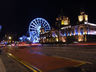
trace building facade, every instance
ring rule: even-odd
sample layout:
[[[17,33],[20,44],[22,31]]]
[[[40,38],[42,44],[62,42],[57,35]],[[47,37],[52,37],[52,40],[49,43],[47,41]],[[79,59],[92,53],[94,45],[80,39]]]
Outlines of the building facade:
[[[41,34],[40,38],[41,37],[40,41],[41,40],[41,43],[48,43],[46,42],[50,43],[63,42],[61,43],[72,42],[70,43],[75,42],[96,42],[96,24],[90,23],[88,21],[88,15],[84,13],[86,12],[80,12],[80,15],[78,17],[78,23],[73,25],[70,25],[70,21],[68,17],[62,16],[58,16],[60,17],[56,18],[56,24],[58,28],[57,29],[53,29],[48,32]],[[42,40],[43,37],[45,39]]]
[[[72,38],[70,40],[72,39],[72,41],[73,39],[75,43],[75,41],[78,42],[91,42],[96,41],[96,25],[95,27],[96,24],[90,23],[86,22],[88,23],[84,22],[86,23],[78,25],[73,26],[65,27],[62,28],[61,31],[63,35],[63,39],[66,43],[68,37]],[[62,40],[62,42],[63,42],[63,41]]]

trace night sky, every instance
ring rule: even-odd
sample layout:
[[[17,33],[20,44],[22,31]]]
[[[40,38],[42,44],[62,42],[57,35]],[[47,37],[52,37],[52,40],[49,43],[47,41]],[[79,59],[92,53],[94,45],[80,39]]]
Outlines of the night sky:
[[[61,9],[63,9],[64,13],[64,15],[69,17],[71,19],[71,23],[72,21],[74,24],[77,19],[77,17],[78,13],[79,15],[80,9],[84,9],[85,11],[89,16],[89,22],[91,22],[96,23],[96,3],[91,0],[90,1],[89,3],[89,0],[68,0],[70,1],[66,0],[0,0],[0,25],[2,25],[1,35],[0,33],[1,37],[2,36],[7,33],[17,33],[17,34],[22,36],[22,35],[27,33],[29,24],[31,20],[32,20],[37,17],[41,17],[46,19],[50,24],[52,26],[54,26],[55,20],[55,19],[58,15],[59,14]]]

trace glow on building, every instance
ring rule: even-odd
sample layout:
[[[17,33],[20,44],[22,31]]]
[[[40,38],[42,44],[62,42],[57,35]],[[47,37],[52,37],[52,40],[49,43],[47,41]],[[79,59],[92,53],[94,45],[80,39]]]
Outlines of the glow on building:
[[[68,17],[64,16],[59,16],[61,17],[56,18],[56,22],[57,20],[58,24],[63,25],[66,25],[64,26],[69,25],[70,21]]]
[[[96,26],[96,24],[91,23],[87,22],[84,22],[84,24],[94,26]]]
[[[66,42],[66,40],[63,36],[61,39],[62,39],[62,42]]]
[[[83,36],[84,35],[82,35],[78,37],[78,40],[79,42],[84,41]]]
[[[64,17],[63,15],[63,19],[61,21],[61,25],[69,25],[69,18],[68,17]]]

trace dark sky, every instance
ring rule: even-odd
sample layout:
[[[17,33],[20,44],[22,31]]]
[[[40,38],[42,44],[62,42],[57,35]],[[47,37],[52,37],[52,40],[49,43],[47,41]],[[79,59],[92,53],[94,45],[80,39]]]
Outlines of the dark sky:
[[[55,18],[57,17],[60,12],[61,8],[62,9],[64,10],[64,14],[65,16],[69,16],[72,22],[73,22],[77,19],[77,15],[79,14],[81,8],[85,10],[85,11],[89,16],[89,21],[92,22],[96,23],[96,5],[94,1],[90,0],[90,3],[89,0],[0,0],[0,25],[2,25],[2,27],[1,36],[3,33],[3,35],[8,32],[17,33],[18,35],[22,35],[27,33],[28,28],[30,21],[37,17],[42,17],[46,19],[50,24],[50,25],[54,25]]]

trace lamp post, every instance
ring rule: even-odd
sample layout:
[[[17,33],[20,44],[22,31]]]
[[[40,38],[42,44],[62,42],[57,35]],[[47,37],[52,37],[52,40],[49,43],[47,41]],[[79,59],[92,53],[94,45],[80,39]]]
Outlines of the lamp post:
[[[9,43],[11,43],[12,39],[12,37],[10,35],[8,38]]]
[[[7,38],[10,40],[13,38],[10,36]]]

